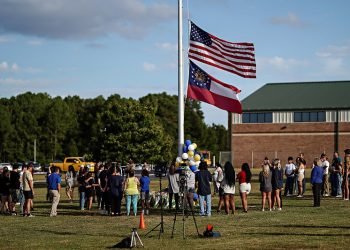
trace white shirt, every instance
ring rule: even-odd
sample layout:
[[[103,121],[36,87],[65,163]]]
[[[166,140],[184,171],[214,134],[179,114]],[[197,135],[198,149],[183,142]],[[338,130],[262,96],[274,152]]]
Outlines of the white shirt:
[[[329,168],[330,164],[327,160],[324,160],[322,164],[322,165],[324,169],[324,173],[322,174],[327,175],[328,175],[329,172]]]
[[[296,168],[294,164],[292,163],[288,164],[286,164],[285,167],[285,173],[289,176],[293,177],[294,176],[294,172]]]

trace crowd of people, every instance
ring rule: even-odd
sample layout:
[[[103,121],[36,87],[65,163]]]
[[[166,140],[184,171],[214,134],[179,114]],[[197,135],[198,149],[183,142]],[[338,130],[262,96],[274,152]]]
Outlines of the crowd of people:
[[[120,165],[102,164],[97,164],[93,173],[87,167],[82,165],[77,173],[72,165],[64,175],[59,172],[59,168],[52,167],[47,175],[47,198],[51,203],[51,209],[49,216],[53,217],[57,216],[57,209],[61,196],[62,177],[65,181],[65,192],[69,202],[74,203],[74,190],[78,187],[79,201],[79,209],[84,210],[91,210],[93,202],[97,203],[97,207],[101,210],[101,214],[116,216],[121,216],[123,199],[125,198],[126,216],[137,215],[139,199],[143,214],[150,215],[150,186],[149,167],[145,164],[141,172],[141,178],[135,177],[135,165],[131,160],[123,174]],[[212,216],[212,196],[211,183],[214,183],[214,194],[218,194],[219,198],[217,209],[218,214],[223,208],[226,214],[234,214],[236,210],[235,202],[236,180],[239,184],[239,191],[243,212],[248,213],[248,197],[251,191],[252,174],[248,163],[243,163],[237,176],[231,162],[226,162],[223,167],[218,162],[213,175],[209,170],[206,162],[202,160],[197,171],[193,172],[181,167],[177,168],[174,161],[171,165],[167,174],[168,185],[165,191],[168,195],[168,207],[170,211],[174,208],[178,210],[185,204],[180,204],[180,197],[184,197],[189,209],[194,209],[194,201],[199,200],[199,216]],[[261,211],[282,210],[282,196],[288,197],[293,196],[303,199],[306,189],[306,169],[307,163],[302,153],[294,161],[293,157],[288,157],[287,161],[283,168],[280,159],[269,160],[266,156],[261,165],[261,171],[258,177],[261,195]],[[328,160],[327,155],[323,153],[313,161],[310,178],[314,200],[314,206],[319,208],[321,197],[331,196],[349,201],[350,163],[350,150],[346,149],[343,161],[337,152],[334,153],[332,161]],[[28,166],[24,165],[20,172],[16,165],[11,172],[6,167],[0,175],[0,187],[1,203],[0,210],[1,214],[17,215],[16,204],[19,204],[20,212],[24,217],[32,217],[34,192],[33,171],[33,165],[29,164]],[[173,197],[175,200],[173,208]]]

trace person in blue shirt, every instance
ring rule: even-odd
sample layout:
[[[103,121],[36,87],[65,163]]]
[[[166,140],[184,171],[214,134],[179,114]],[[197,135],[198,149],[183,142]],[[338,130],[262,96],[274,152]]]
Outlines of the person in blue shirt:
[[[319,158],[315,158],[314,161],[314,166],[311,172],[311,181],[313,193],[314,201],[314,207],[320,207],[321,187],[322,187],[323,179],[323,174],[324,170],[322,166],[322,162]]]
[[[149,193],[150,191],[149,187],[150,185],[149,171],[148,173],[147,169],[143,169],[141,173],[142,177],[140,179],[141,192],[141,196],[142,212],[147,215],[149,215],[150,203],[149,201],[150,199]]]
[[[52,173],[48,178],[48,186],[49,194],[51,198],[52,202],[51,212],[50,213],[50,217],[54,217],[57,216],[57,207],[59,203],[60,198],[61,182],[61,178],[59,174],[59,168],[55,167],[54,167],[52,171]]]

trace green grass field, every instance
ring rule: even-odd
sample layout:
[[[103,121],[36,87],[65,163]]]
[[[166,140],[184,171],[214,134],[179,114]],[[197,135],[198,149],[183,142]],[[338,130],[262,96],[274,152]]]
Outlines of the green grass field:
[[[160,209],[151,210],[151,215],[145,217],[146,230],[137,230],[146,249],[258,249],[308,249],[312,248],[325,249],[350,249],[350,203],[339,199],[329,198],[321,199],[321,208],[312,208],[311,185],[307,184],[306,197],[299,199],[295,197],[283,198],[283,211],[261,212],[261,199],[256,174],[253,180],[253,189],[248,198],[249,210],[248,214],[242,213],[239,195],[236,195],[235,200],[237,210],[235,215],[216,214],[218,197],[213,197],[213,214],[210,218],[195,216],[201,234],[205,229],[206,225],[210,223],[214,225],[214,231],[219,231],[222,236],[218,238],[198,238],[192,217],[185,218],[185,231],[186,239],[183,239],[182,216],[178,216],[175,229],[175,237],[171,238],[174,214],[166,212],[164,216],[165,232],[158,241],[159,232],[155,231],[145,236],[148,231],[160,222]],[[19,216],[0,216],[0,249],[104,249],[109,248],[124,238],[131,235],[132,228],[139,225],[139,216],[135,217],[110,217],[100,215],[94,203],[93,211],[80,211],[78,201],[72,204],[67,203],[66,194],[62,192],[58,212],[58,217],[49,218],[50,205],[45,199],[46,191],[45,187],[37,187],[34,203],[35,210],[33,218],[26,218]],[[154,191],[158,189],[158,181],[153,181],[152,186]],[[163,182],[163,187],[167,184]]]

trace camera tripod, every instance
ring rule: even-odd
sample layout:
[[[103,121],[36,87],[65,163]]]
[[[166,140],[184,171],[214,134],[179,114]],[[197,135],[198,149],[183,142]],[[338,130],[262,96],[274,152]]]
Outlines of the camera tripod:
[[[186,203],[190,208],[190,209],[193,219],[197,232],[198,236],[200,236],[200,235],[196,221],[193,209],[193,204],[189,204],[188,199],[188,190],[187,181],[187,177],[185,174],[185,178],[181,180],[180,178],[180,198],[182,213],[182,223],[183,235],[183,239],[185,239],[185,215]],[[179,208],[176,208],[173,225],[172,232],[172,236],[171,236],[173,239],[175,227],[177,217],[178,209]]]
[[[137,244],[136,237],[143,248],[144,246],[137,232],[137,229],[135,228],[133,228],[132,231],[131,239],[130,248],[135,247],[137,247]]]
[[[148,232],[144,235],[146,236],[153,231],[155,231],[159,226],[159,232],[158,239],[160,239],[161,234],[165,233],[164,232],[164,228],[163,211],[163,202],[162,198],[160,198],[161,212],[161,220],[159,224],[158,224]],[[159,177],[159,191],[161,195],[162,185],[162,174],[160,174]]]

